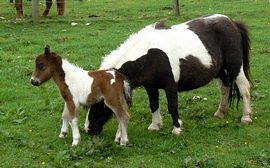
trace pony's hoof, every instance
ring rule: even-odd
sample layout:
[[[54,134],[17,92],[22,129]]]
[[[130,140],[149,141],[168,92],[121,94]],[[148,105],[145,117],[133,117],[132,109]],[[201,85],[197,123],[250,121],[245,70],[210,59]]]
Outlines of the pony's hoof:
[[[59,134],[59,138],[66,138],[67,137],[67,133],[66,132],[62,132]]]
[[[148,130],[152,132],[159,131],[161,127],[161,124],[159,124],[151,123],[151,124],[148,128]]]
[[[179,136],[180,135],[182,131],[181,127],[177,128],[178,127],[174,127],[172,131],[172,134]]]
[[[252,119],[251,119],[250,115],[245,115],[247,116],[242,116],[241,121],[241,123],[246,124],[252,123]]]
[[[222,119],[224,118],[224,114],[218,111],[215,113],[214,112],[214,117],[216,117]]]
[[[128,143],[129,142],[128,139],[121,139],[120,144],[122,146],[126,146]]]
[[[72,146],[77,146],[79,142],[79,139],[74,139],[72,143]]]

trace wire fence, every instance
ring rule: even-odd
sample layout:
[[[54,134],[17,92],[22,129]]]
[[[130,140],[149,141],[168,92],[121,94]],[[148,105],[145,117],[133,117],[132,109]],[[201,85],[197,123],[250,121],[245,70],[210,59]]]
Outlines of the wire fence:
[[[258,6],[262,10],[270,10],[270,0],[225,0],[227,1],[219,0],[214,1],[206,0],[203,4],[203,0],[197,1],[179,0],[180,4],[180,15],[189,13],[190,11],[194,12],[194,10],[200,15],[208,14],[213,13],[231,13],[240,13],[246,12],[252,9],[254,5]],[[50,8],[49,16],[53,16],[53,17],[58,15],[57,10],[57,3],[61,4],[61,3],[65,5],[64,15],[76,18],[80,17],[80,15],[92,15],[93,17],[97,16],[101,13],[109,13],[109,11],[113,15],[117,9],[110,9],[110,4],[115,3],[120,3],[115,0],[107,1],[87,0],[70,0],[66,1],[62,0],[59,1],[55,0],[50,1],[48,0],[39,0],[38,9],[39,7],[39,15],[42,15],[46,7],[46,3],[52,3],[51,10]],[[0,18],[6,18],[11,20],[16,18],[15,0],[0,0]],[[23,4],[23,10],[24,18],[31,20],[32,12],[32,7],[31,0],[22,0]],[[164,2],[160,0],[161,4],[162,4],[158,10],[164,10],[167,6],[167,10],[171,10],[172,15],[172,0],[163,0]],[[134,0],[133,4],[139,3],[138,5],[142,3],[142,0],[138,0],[138,3]],[[152,0],[155,6],[159,1]],[[131,9],[127,5],[126,9],[130,11]],[[101,7],[100,3],[103,3],[104,7]],[[132,0],[126,0],[128,2]],[[239,9],[239,3],[241,7]],[[127,3],[126,2],[122,1],[123,3]],[[98,3],[98,7],[96,6]]]

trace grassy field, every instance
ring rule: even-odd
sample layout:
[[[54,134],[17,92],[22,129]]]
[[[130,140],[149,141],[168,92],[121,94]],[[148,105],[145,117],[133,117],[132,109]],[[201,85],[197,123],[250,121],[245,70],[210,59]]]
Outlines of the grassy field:
[[[15,22],[15,7],[6,0],[0,0],[0,167],[139,167],[144,168],[153,167],[157,168],[170,167],[269,167],[270,163],[270,97],[269,93],[270,61],[270,3],[266,0],[226,0],[222,1],[202,0],[180,0],[181,6],[181,17],[174,17],[171,10],[171,0],[87,0],[81,1],[75,0],[67,2],[66,16],[60,18],[56,14],[56,7],[54,3],[49,18],[40,17],[40,24],[32,25],[30,2],[24,1],[25,21]],[[134,91],[134,106],[129,110],[131,117],[128,131],[130,144],[125,147],[120,146],[113,141],[117,126],[117,122],[114,118],[107,123],[101,135],[97,137],[92,137],[83,132],[83,121],[86,113],[81,109],[80,129],[82,138],[78,147],[71,147],[72,138],[70,132],[66,139],[57,138],[60,131],[60,122],[63,106],[63,102],[55,85],[51,81],[38,88],[31,86],[30,79],[36,55],[42,52],[46,44],[50,45],[52,50],[58,52],[64,57],[85,69],[94,70],[98,68],[104,55],[109,53],[128,37],[131,33],[139,30],[147,25],[165,18],[170,25],[186,21],[198,16],[206,15],[213,13],[222,13],[235,19],[243,21],[249,26],[251,41],[251,75],[253,84],[252,91],[253,124],[243,126],[240,122],[242,103],[238,110],[233,106],[224,120],[214,119],[213,114],[217,109],[219,101],[219,92],[214,81],[202,88],[192,91],[179,94],[179,109],[184,125],[184,133],[178,137],[171,135],[172,123],[166,107],[166,101],[163,91],[161,97],[161,107],[164,125],[161,131],[154,133],[148,133],[147,128],[151,122],[151,116],[146,93],[142,88]],[[207,100],[192,100],[193,96],[199,96],[207,98]],[[40,14],[44,8],[44,2],[40,0]],[[78,24],[72,27],[72,22]]]

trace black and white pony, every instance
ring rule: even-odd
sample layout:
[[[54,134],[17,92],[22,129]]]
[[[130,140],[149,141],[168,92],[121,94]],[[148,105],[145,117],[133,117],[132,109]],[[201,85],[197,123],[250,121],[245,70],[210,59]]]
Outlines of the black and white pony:
[[[198,88],[207,84],[213,79],[216,79],[221,93],[221,99],[218,109],[213,115],[222,119],[235,95],[236,95],[239,102],[240,94],[243,98],[243,115],[241,119],[241,123],[248,123],[253,122],[251,118],[249,72],[249,49],[250,51],[248,32],[246,26],[242,23],[232,20],[228,17],[220,14],[215,14],[194,19],[190,21],[169,27],[165,26],[163,22],[147,26],[138,32],[132,35],[118,48],[105,57],[101,65],[100,69],[105,69],[114,68],[128,79],[132,89],[142,85],[145,88],[149,97],[150,106],[152,113],[152,122],[148,129],[151,130],[159,130],[162,125],[162,120],[159,108],[159,89],[164,89],[165,91],[168,103],[168,110],[171,115],[173,122],[173,134],[179,135],[182,131],[181,127],[182,123],[179,118],[177,92],[186,91]],[[99,134],[112,112],[102,102],[91,107],[89,117],[89,134]]]

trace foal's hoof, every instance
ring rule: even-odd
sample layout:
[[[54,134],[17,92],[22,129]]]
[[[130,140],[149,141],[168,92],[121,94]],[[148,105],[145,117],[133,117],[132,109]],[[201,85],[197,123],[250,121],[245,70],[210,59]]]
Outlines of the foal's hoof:
[[[251,119],[250,115],[246,115],[248,116],[242,116],[241,121],[241,123],[246,124],[252,123],[252,119]]]
[[[218,118],[223,119],[224,118],[224,114],[218,111],[215,113],[214,112],[214,116]]]
[[[66,138],[67,137],[67,133],[66,132],[62,132],[59,134],[59,138]]]
[[[90,128],[86,127],[84,129],[86,133],[89,133],[89,129]]]
[[[119,143],[121,138],[120,137],[116,137],[114,140],[114,142]]]
[[[181,127],[178,128],[174,126],[173,131],[172,129],[172,134],[179,136],[180,135],[182,131]]]
[[[151,123],[151,124],[148,128],[148,130],[152,132],[159,131],[162,125],[163,124],[159,124]]]
[[[77,146],[79,142],[79,139],[73,139],[72,146]]]

